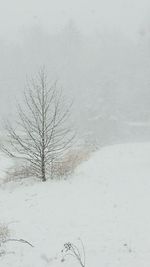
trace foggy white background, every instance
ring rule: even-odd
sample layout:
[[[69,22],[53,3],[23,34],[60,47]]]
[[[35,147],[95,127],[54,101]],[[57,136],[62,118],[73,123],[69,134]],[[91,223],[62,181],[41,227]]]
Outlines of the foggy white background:
[[[64,93],[68,99],[74,100],[74,104],[72,114],[74,122],[79,132],[79,136],[83,136],[89,142],[102,144],[107,143],[126,141],[144,141],[150,139],[150,19],[150,2],[147,0],[102,0],[87,1],[83,0],[71,1],[73,0],[54,1],[46,0],[42,1],[32,0],[20,1],[0,0],[0,7],[0,111],[1,117],[15,119],[15,102],[16,98],[20,98],[25,86],[27,76],[29,77],[35,74],[41,66],[45,65],[51,81],[58,79],[60,84],[64,88]]]
[[[148,0],[125,0],[92,0],[94,1],[79,0],[75,1],[71,0],[62,0],[64,1],[56,0],[55,1],[47,0],[42,1],[30,0],[23,1],[15,0],[13,1],[7,0],[5,1],[1,1],[0,18],[0,28],[1,34],[6,40],[13,39],[15,40],[20,39],[19,34],[23,29],[37,23],[44,27],[46,31],[50,33],[58,31],[66,24],[69,19],[74,19],[77,25],[82,31],[87,32],[100,31],[105,29],[103,28],[115,28],[120,30],[129,35],[134,39],[137,32],[143,23],[148,23],[149,13],[150,4]]]

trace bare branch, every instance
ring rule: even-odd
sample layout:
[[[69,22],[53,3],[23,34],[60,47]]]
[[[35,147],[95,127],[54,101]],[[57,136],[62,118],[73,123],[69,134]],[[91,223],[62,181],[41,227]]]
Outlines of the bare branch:
[[[58,90],[57,86],[57,82],[50,86],[49,85],[47,80],[47,76],[45,69],[41,69],[38,74],[36,78],[28,81],[26,90],[24,93],[24,107],[18,105],[18,119],[16,128],[13,127],[10,122],[7,122],[6,127],[7,134],[8,138],[8,146],[0,143],[0,149],[9,156],[19,158],[29,162],[36,175],[40,176],[43,181],[46,181],[46,176],[49,172],[49,167],[67,150],[72,144],[72,140],[74,139],[74,135],[68,127],[68,121],[70,113],[71,105],[65,108],[64,101],[62,95],[62,90]]]

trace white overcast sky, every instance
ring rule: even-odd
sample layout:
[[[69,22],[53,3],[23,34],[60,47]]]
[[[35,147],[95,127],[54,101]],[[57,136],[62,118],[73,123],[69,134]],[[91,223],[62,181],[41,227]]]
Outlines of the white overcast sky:
[[[62,28],[69,19],[73,19],[81,30],[86,32],[89,31],[98,31],[106,27],[113,28],[117,30],[121,30],[130,35],[130,36],[138,30],[141,25],[145,25],[149,23],[150,11],[150,0],[52,0],[0,0],[0,37],[8,39],[15,39],[17,35],[22,29],[30,26],[36,24],[41,24],[46,30],[50,32],[54,32]]]

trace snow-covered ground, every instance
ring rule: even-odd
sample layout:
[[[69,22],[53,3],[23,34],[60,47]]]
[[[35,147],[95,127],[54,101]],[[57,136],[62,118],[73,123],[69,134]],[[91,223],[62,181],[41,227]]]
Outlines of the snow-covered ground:
[[[144,144],[134,144],[116,145],[103,148],[99,151],[93,154],[91,158],[80,165],[71,179],[61,182],[31,183],[27,180],[21,184],[12,182],[1,186],[0,191],[0,222],[7,224],[11,232],[11,238],[22,238],[27,240],[33,244],[34,248],[22,243],[10,242],[5,244],[6,255],[0,257],[0,266],[5,267],[45,267],[49,266],[56,267],[76,267],[80,265],[74,258],[68,257],[65,262],[61,262],[61,250],[65,242],[70,241],[80,247],[80,243],[78,238],[81,238],[84,244],[86,255],[86,266],[100,267],[146,267],[150,266],[150,167],[150,144]],[[2,158],[0,162],[3,168],[4,161]]]

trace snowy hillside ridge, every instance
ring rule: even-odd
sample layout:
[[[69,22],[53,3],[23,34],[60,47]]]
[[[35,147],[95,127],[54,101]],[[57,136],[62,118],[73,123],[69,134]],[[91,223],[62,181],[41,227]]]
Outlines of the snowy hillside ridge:
[[[150,202],[150,143],[130,144],[115,145],[103,148],[100,151],[93,153],[91,158],[78,167],[72,179],[60,181],[48,181],[45,183],[26,183],[21,186],[17,186],[13,183],[0,187],[0,223],[7,226],[10,234],[10,238],[25,239],[35,247],[33,248],[22,243],[10,242],[0,247],[5,253],[0,256],[0,266],[5,267],[57,267],[61,266],[68,267],[78,267],[79,263],[72,257],[68,257],[63,263],[61,251],[65,243],[68,242],[79,245],[78,241],[79,237],[83,242],[86,255],[86,266],[137,267],[148,267],[150,262],[150,216],[148,210],[148,206]]]

